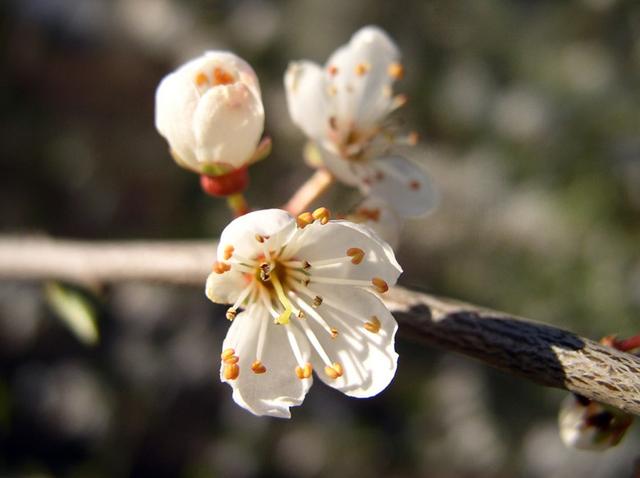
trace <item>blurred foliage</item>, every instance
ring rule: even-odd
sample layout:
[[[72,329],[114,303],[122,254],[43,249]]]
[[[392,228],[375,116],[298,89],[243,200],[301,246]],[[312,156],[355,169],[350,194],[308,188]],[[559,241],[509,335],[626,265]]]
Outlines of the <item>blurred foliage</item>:
[[[421,146],[405,152],[427,167],[443,195],[439,210],[431,216],[408,224],[399,256],[405,270],[404,283],[566,327],[591,337],[617,332],[624,336],[637,332],[640,290],[640,6],[636,0],[486,0],[384,2],[363,0],[216,1],[192,0],[9,0],[0,4],[0,77],[0,227],[3,233],[43,233],[80,238],[188,238],[216,236],[229,219],[223,204],[200,194],[196,177],[175,167],[153,125],[154,90],[161,77],[181,62],[207,48],[230,48],[251,62],[261,78],[267,115],[267,131],[274,139],[273,156],[252,168],[251,204],[258,208],[282,204],[310,172],[301,159],[304,140],[287,116],[281,77],[289,60],[306,58],[321,62],[357,28],[372,22],[386,29],[402,49],[408,75],[398,87],[412,99],[397,119],[423,135]],[[469,361],[401,342],[399,373],[389,389],[375,399],[356,401],[317,384],[291,422],[256,418],[237,407],[217,377],[217,357],[227,323],[201,292],[147,285],[118,285],[100,290],[101,342],[87,349],[51,314],[37,285],[0,284],[0,476],[116,477],[121,476],[267,476],[608,477],[631,476],[639,442],[635,429],[618,448],[597,455],[563,449],[554,422],[562,394],[507,377]],[[353,204],[357,199],[340,187],[328,197],[332,204]]]

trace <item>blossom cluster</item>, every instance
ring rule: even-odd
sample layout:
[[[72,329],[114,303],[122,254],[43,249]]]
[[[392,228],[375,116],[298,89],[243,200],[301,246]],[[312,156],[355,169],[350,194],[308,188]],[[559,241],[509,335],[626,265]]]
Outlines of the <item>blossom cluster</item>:
[[[352,397],[369,397],[380,393],[392,380],[398,363],[394,343],[397,324],[379,295],[387,292],[402,272],[393,252],[404,218],[425,214],[434,204],[434,192],[421,166],[392,152],[397,145],[416,143],[416,133],[400,134],[388,116],[406,102],[406,96],[392,92],[395,83],[405,75],[398,49],[386,33],[373,25],[360,30],[322,66],[309,61],[291,62],[284,76],[287,105],[292,120],[310,140],[307,147],[317,158],[313,165],[330,178],[357,189],[363,198],[359,206],[332,219],[329,209],[321,207],[311,211],[269,209],[250,212],[240,193],[248,186],[247,167],[268,154],[270,140],[263,137],[265,115],[258,78],[249,64],[231,52],[211,51],[188,62],[164,78],[156,91],[156,127],[169,144],[171,155],[179,165],[200,175],[203,188],[210,195],[226,197],[237,217],[222,231],[216,258],[206,284],[206,295],[211,301],[230,305],[225,316],[232,322],[221,351],[220,379],[231,386],[235,402],[256,415],[290,417],[290,407],[300,404],[316,376],[326,384]]]

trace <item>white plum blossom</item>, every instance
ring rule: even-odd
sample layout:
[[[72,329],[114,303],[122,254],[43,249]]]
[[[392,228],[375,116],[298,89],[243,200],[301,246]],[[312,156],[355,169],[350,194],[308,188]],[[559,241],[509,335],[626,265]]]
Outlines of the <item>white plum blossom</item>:
[[[337,49],[323,67],[307,60],[291,63],[284,77],[288,107],[292,120],[313,141],[321,145],[323,162],[336,178],[348,185],[358,187],[366,195],[380,195],[398,212],[404,216],[422,215],[433,206],[433,191],[422,168],[412,161],[403,157],[387,155],[390,144],[406,142],[413,144],[417,141],[414,132],[406,138],[399,138],[392,127],[386,123],[388,115],[407,101],[405,95],[393,95],[393,83],[403,76],[403,68],[399,60],[400,55],[396,46],[386,33],[377,27],[367,26],[355,33],[348,44]]]
[[[258,79],[250,65],[234,53],[222,51],[208,51],[201,56],[186,63],[164,78],[156,90],[155,127],[168,142],[173,156],[178,164],[200,174],[219,175],[245,166],[255,153],[264,129],[264,111]]]
[[[397,363],[394,340],[398,324],[376,293],[385,293],[402,271],[391,248],[368,228],[348,221],[330,220],[327,208],[320,208],[311,213],[304,213],[296,218],[279,209],[255,211],[235,219],[222,231],[216,261],[207,281],[206,294],[213,302],[231,304],[226,317],[233,321],[222,346],[220,377],[233,388],[233,398],[238,404],[256,415],[290,417],[290,407],[301,404],[313,381],[312,372],[328,385],[352,397],[368,397],[378,394],[389,384],[395,374]]]
[[[600,403],[578,395],[570,394],[563,402],[560,409],[558,419],[560,436],[564,444],[568,447],[585,450],[602,451],[617,445],[621,441],[632,422],[634,417],[618,409]]]

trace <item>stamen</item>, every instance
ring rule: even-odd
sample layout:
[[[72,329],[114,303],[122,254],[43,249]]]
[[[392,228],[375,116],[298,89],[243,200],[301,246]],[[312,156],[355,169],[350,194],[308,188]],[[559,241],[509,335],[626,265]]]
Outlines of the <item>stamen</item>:
[[[401,64],[396,62],[397,63],[391,63],[389,66],[387,71],[389,76],[395,80],[399,80],[403,78],[404,74],[404,68]]]
[[[394,97],[390,106],[390,111],[393,111],[403,106],[407,103],[408,99],[407,95],[403,94],[399,94]]]
[[[217,85],[223,85],[232,84],[236,81],[233,76],[222,68],[216,67],[213,72],[214,82]]]
[[[225,364],[223,371],[223,373],[224,379],[229,380],[234,380],[238,378],[239,374],[239,367],[237,363],[232,363],[234,364]]]
[[[268,240],[268,236],[264,236],[259,234],[255,234],[255,236],[254,236],[257,242],[262,243],[264,243],[267,238]]]
[[[343,369],[341,365],[336,362],[331,365],[325,367],[325,372],[330,378],[335,379],[340,378],[343,374]]]
[[[335,339],[339,334],[338,330],[335,328],[331,328],[330,330],[330,334],[333,339]]]
[[[235,355],[235,350],[232,348],[226,348],[221,354],[221,360],[223,360],[223,361]]]
[[[419,190],[421,187],[421,186],[420,182],[416,180],[413,180],[409,182],[409,188],[415,191]]]
[[[261,361],[263,353],[266,339],[266,333],[267,327],[269,320],[267,316],[262,315],[260,318],[261,322],[260,327],[257,343],[256,356],[257,361]]]
[[[226,318],[231,321],[234,320],[237,314],[237,309],[243,304],[245,300],[254,289],[254,284],[253,282],[242,290],[234,304],[227,310],[226,314]]]
[[[258,374],[262,374],[266,372],[267,370],[260,360],[257,360],[252,363],[251,368],[254,373]]]
[[[299,310],[297,314],[297,317],[302,320],[303,319],[305,318],[305,313],[301,310]]]
[[[308,313],[328,334],[333,336],[333,332],[331,332],[336,329],[330,327],[321,315],[308,304],[308,303],[298,296],[292,293],[291,293],[296,303]]]
[[[329,126],[332,130],[337,131],[338,129],[337,123],[337,119],[335,116],[331,116],[328,120]]]
[[[301,325],[309,341],[325,364],[325,365],[329,366],[331,365],[331,361],[328,355],[321,344],[317,337],[307,322],[301,322]]]
[[[234,247],[231,245],[227,245],[224,249],[224,251],[223,256],[225,260],[229,260],[232,256],[234,251]]]
[[[230,270],[232,265],[222,262],[215,261],[212,267],[212,271],[218,274],[222,274]]]
[[[314,219],[311,213],[309,212],[305,212],[297,216],[296,221],[298,228],[303,229],[310,224],[313,223]]]
[[[237,314],[237,312],[235,309],[231,308],[229,308],[226,312],[226,316],[227,320],[232,321],[234,320]]]
[[[194,81],[195,81],[196,86],[200,87],[206,84],[209,82],[208,78],[203,72],[199,72],[196,76]]]
[[[271,267],[269,263],[263,263],[259,265],[260,273],[260,277],[263,282],[266,282],[270,280],[271,276],[270,277]]]
[[[298,367],[296,369],[296,374],[298,368],[304,370],[306,367],[303,360],[302,354],[300,350],[299,346],[290,325],[284,325],[288,340],[297,363],[298,363]],[[307,378],[310,376],[310,372],[309,375],[301,378]]]
[[[228,358],[223,361],[226,364],[234,364],[238,363],[239,359],[239,357],[234,355],[234,356]]]
[[[295,372],[298,378],[301,380],[305,379],[310,378],[313,370],[312,366],[310,363],[306,363],[303,367],[300,366],[296,367]]]
[[[407,139],[407,140],[409,144],[414,146],[418,143],[419,139],[419,133],[415,131],[411,131],[408,136]]]
[[[380,331],[381,325],[381,323],[377,316],[373,315],[370,319],[370,320],[365,322],[364,324],[364,328],[368,331],[372,333],[376,334]]]
[[[375,288],[379,293],[384,293],[388,291],[389,287],[387,283],[382,279],[377,277],[376,277],[371,280],[371,282]]]
[[[365,219],[370,220],[374,222],[379,222],[380,218],[381,212],[380,208],[374,208],[370,209],[366,208],[359,208],[356,212],[356,214],[361,215],[365,217]]]
[[[360,63],[356,65],[355,70],[356,75],[361,76],[365,75],[370,69],[371,65],[367,63]]]
[[[363,250],[359,248],[349,248],[346,252],[347,256],[351,257],[352,259],[351,260],[352,264],[357,265],[361,263],[363,259],[365,254]]]
[[[335,76],[338,72],[339,71],[337,67],[334,65],[332,65],[328,67],[328,72],[331,76]]]
[[[312,307],[317,308],[322,304],[323,300],[324,299],[320,296],[315,296],[312,303]]]
[[[330,218],[330,210],[325,207],[320,207],[313,211],[312,216],[315,220],[317,220],[323,225],[327,224]]]

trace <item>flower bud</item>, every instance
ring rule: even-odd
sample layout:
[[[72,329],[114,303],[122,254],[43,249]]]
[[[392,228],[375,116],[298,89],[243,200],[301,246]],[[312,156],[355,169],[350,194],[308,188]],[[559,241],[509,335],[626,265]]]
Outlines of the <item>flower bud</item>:
[[[209,51],[183,65],[163,79],[157,89],[155,117],[156,128],[169,144],[172,155],[178,164],[197,173],[212,176],[222,175],[246,165],[254,154],[259,143],[264,128],[264,112],[258,80],[252,68],[242,59],[230,52]]]
[[[570,395],[562,403],[559,414],[559,426],[560,436],[564,444],[569,447],[587,450],[605,450],[616,445],[620,442],[633,420],[633,416],[614,408],[578,395]]]

